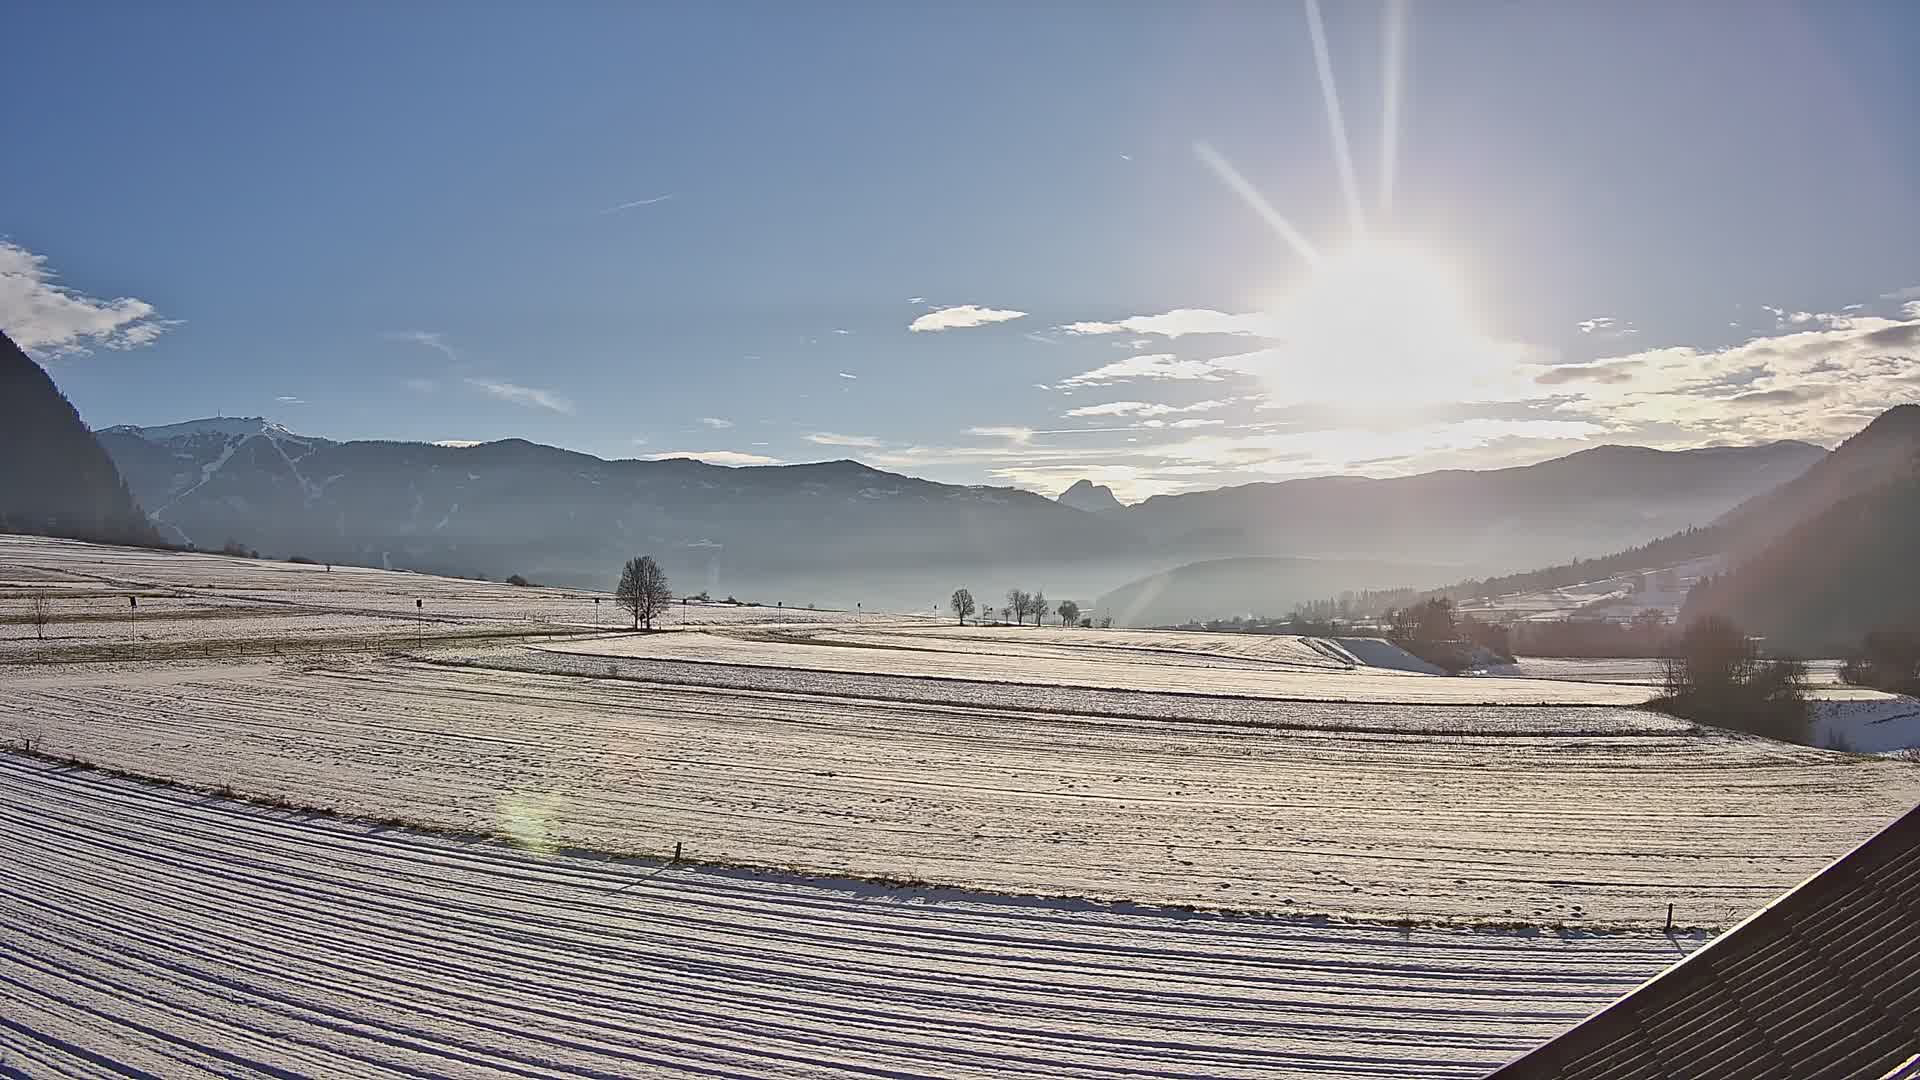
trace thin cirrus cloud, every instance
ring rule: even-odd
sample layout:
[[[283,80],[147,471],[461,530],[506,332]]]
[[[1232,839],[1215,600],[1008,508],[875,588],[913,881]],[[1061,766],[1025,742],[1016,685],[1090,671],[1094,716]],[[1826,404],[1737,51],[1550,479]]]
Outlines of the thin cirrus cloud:
[[[89,355],[94,347],[125,351],[149,345],[181,321],[160,318],[153,304],[130,296],[103,301],[58,284],[58,275],[47,266],[47,258],[12,243],[0,241],[0,325],[20,347],[44,359]]]
[[[837,377],[846,380],[856,380],[860,377],[852,372],[841,371],[837,373]]]
[[[460,358],[455,349],[447,343],[443,333],[418,330],[393,331],[383,335],[387,340],[417,344],[441,353],[447,360],[458,363]]]
[[[463,380],[467,385],[492,397],[529,408],[538,408],[569,415],[574,412],[574,406],[570,401],[548,390],[496,380],[475,378],[467,378]]]
[[[1181,406],[1127,400],[1079,407],[1064,413],[1066,417],[1124,416],[1153,417],[1175,414],[1209,411],[1225,407],[1229,402],[1217,400],[1208,400]]]
[[[306,404],[305,400],[297,396],[289,395],[276,396],[275,401],[282,404]]]
[[[735,426],[732,420],[715,417],[702,417],[698,422],[712,430],[725,430]]]
[[[1082,387],[1137,380],[1181,380],[1220,381],[1223,377],[1220,367],[1209,361],[1178,358],[1172,354],[1144,354],[1131,356],[1061,380],[1057,385],[1061,387]]]
[[[731,467],[773,465],[783,464],[781,460],[770,456],[729,450],[693,451],[676,450],[647,455],[646,460],[660,461],[678,459],[694,459],[708,464]]]
[[[600,214],[605,215],[657,204],[670,200],[675,197],[673,193],[667,193],[661,195],[624,202],[601,210]]]
[[[883,441],[873,436],[850,435],[828,432],[814,432],[806,435],[805,440],[819,445],[852,448],[875,449],[884,445]]]
[[[1159,315],[1137,315],[1115,321],[1085,321],[1066,324],[1059,327],[1062,332],[1078,335],[1099,335],[1124,333],[1175,338],[1193,334],[1217,334],[1271,336],[1275,331],[1272,317],[1261,313],[1233,314],[1210,309],[1175,309]]]
[[[909,323],[909,330],[915,332],[937,332],[1000,323],[1025,317],[1027,313],[1008,309],[993,309],[970,304],[935,309],[920,316]]]

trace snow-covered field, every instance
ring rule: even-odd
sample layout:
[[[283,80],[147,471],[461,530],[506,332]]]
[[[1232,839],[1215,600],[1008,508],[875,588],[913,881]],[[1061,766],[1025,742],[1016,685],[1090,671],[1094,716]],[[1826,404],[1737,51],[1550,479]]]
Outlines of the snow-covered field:
[[[1836,754],[1709,730],[1636,708],[1654,689],[1634,672],[1548,665],[1534,678],[1425,676],[1385,643],[1169,632],[954,626],[929,618],[677,604],[662,635],[596,631],[593,593],[0,537],[0,744],[385,823],[354,824],[119,781],[0,751],[0,1075],[133,1070],[164,1076],[284,1069],[305,1075],[1102,1076],[1469,1076],[1571,1022],[1697,944],[1653,934],[1671,902],[1682,926],[1729,926],[1920,800],[1920,764]],[[611,861],[606,853],[667,853],[679,845],[697,868]],[[530,850],[423,835],[409,824],[517,839]],[[1859,712],[1846,731],[1883,734],[1908,721]],[[29,618],[33,593],[54,596],[45,644]],[[296,640],[321,645],[276,656],[237,645]]]
[[[1471,1077],[1569,1025],[1698,945],[1700,937],[1411,930],[1267,917],[1228,918],[959,893],[896,893],[868,887],[551,854],[246,807],[0,755],[0,1072],[7,1075],[621,1077],[664,1075],[740,1078],[866,1075],[956,1078],[1168,1076],[1253,1077]]]
[[[531,830],[584,847],[660,852],[680,843],[701,859],[953,884],[986,890],[1372,917],[1601,925],[1657,923],[1671,901],[1686,924],[1728,925],[1920,798],[1920,767],[1868,762],[1722,733],[1706,733],[1657,714],[1613,708],[1374,706],[983,686],[993,697],[926,702],[923,681],[867,676],[855,696],[845,684],[811,689],[776,672],[753,690],[717,686],[743,670],[686,665],[714,678],[698,686],[370,660],[313,667],[265,663],[18,673],[0,685],[0,741],[30,740],[44,752],[351,811],[494,831]]]
[[[1653,695],[1649,688],[1631,685],[1510,679],[1412,677],[1400,671],[1374,667],[1352,668],[1332,662],[1297,666],[1235,656],[1212,656],[1176,650],[1164,654],[1095,647],[1075,650],[1072,632],[1030,628],[1026,640],[982,636],[976,648],[960,650],[918,634],[752,634],[693,632],[644,636],[621,635],[570,639],[545,646],[553,651],[580,655],[701,662],[798,670],[1097,688],[1120,687],[1143,691],[1277,699],[1422,704],[1556,705],[1615,706],[1642,704]],[[1183,636],[1173,631],[1131,631],[1145,644],[1156,634],[1169,639]]]

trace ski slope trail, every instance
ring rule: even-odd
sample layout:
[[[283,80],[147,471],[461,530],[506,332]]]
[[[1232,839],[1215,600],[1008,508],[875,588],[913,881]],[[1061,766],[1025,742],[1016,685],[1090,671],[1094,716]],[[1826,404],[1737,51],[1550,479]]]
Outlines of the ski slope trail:
[[[947,892],[911,893],[531,851],[254,807],[0,753],[0,1074],[13,1076],[638,1077],[763,1078],[1470,1077],[1555,1033],[1698,946],[1699,937],[1431,931],[1271,917],[1225,917]]]

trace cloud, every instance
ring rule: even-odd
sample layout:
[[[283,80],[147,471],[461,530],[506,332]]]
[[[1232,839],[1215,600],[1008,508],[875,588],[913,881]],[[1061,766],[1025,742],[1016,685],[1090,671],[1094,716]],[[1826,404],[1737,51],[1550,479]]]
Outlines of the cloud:
[[[434,441],[432,445],[440,447],[461,449],[474,447],[484,444],[479,440],[447,439]]]
[[[839,378],[849,380],[856,380],[860,377],[853,373],[841,371],[836,373]]]
[[[783,464],[780,459],[763,455],[727,450],[708,451],[672,451],[647,455],[645,459],[659,461],[675,459],[692,459],[714,465],[727,466],[750,466]]]
[[[1637,361],[1628,360],[1624,361],[1601,361],[1589,363],[1560,365],[1548,368],[1535,376],[1534,381],[1541,385],[1560,385],[1583,382],[1610,384],[1626,382],[1631,378],[1633,369],[1639,365]]]
[[[436,350],[444,355],[449,361],[458,363],[460,358],[454,348],[447,344],[443,333],[417,330],[407,330],[387,333],[383,335],[387,340],[412,343]]]
[[[734,427],[733,421],[716,417],[702,417],[698,422],[713,430],[722,430]]]
[[[1696,438],[1746,441],[1790,438],[1823,439],[1848,435],[1893,403],[1914,400],[1909,377],[1920,363],[1920,310],[1905,321],[1858,315],[1823,324],[1816,318],[1797,324],[1783,318],[1782,331],[1714,351],[1677,346],[1606,358],[1589,364],[1549,368],[1535,375],[1535,381],[1563,388],[1558,411],[1606,417],[1610,423],[1626,426],[1666,426],[1684,431]],[[1817,410],[1790,407],[1818,399]]]
[[[1885,300],[1900,301],[1920,300],[1920,284],[1881,294],[1880,298]]]
[[[1025,317],[1026,313],[1021,311],[985,308],[976,305],[968,304],[933,310],[916,318],[908,327],[912,332],[937,332],[952,329],[973,327],[1012,320]]]
[[[1176,309],[1159,315],[1137,315],[1111,322],[1091,321],[1066,324],[1057,328],[1067,333],[1079,335],[1126,333],[1174,338],[1192,334],[1221,334],[1271,336],[1276,332],[1272,316],[1261,313],[1231,314],[1209,309]]]
[[[854,332],[850,330],[842,328],[836,328],[831,331],[836,335],[850,335]]]
[[[602,215],[611,214],[635,208],[657,204],[671,199],[675,197],[673,193],[667,193],[662,195],[625,202],[609,207],[598,212]]]
[[[1068,417],[1113,416],[1128,416],[1150,417],[1181,413],[1202,412],[1225,407],[1229,402],[1216,400],[1207,400],[1184,406],[1173,406],[1165,404],[1136,401],[1120,401],[1080,407],[1063,414]]]
[[[1179,359],[1172,354],[1146,354],[1131,356],[1059,381],[1061,387],[1089,386],[1136,380],[1184,380],[1217,381],[1222,378],[1221,367],[1217,361]]]
[[[306,404],[305,400],[296,396],[288,395],[282,395],[275,398],[276,402],[284,404]]]
[[[565,414],[572,414],[575,408],[570,401],[548,390],[488,379],[465,378],[464,383],[493,397],[523,406],[544,409]]]
[[[968,433],[978,436],[994,438],[1001,438],[1018,445],[1030,443],[1035,433],[1032,428],[1007,426],[969,427]]]
[[[870,436],[848,435],[826,432],[816,432],[805,435],[806,440],[819,445],[860,448],[878,448],[884,445],[882,440]]]
[[[153,305],[137,298],[97,299],[57,284],[58,275],[47,267],[47,259],[17,245],[0,240],[0,327],[22,348],[44,359],[89,355],[94,347],[123,351],[148,345],[181,321],[160,319]]]
[[[1609,316],[1598,316],[1583,320],[1575,324],[1581,333],[1605,338],[1610,337],[1619,337],[1637,334],[1639,329],[1630,322],[1625,322]]]

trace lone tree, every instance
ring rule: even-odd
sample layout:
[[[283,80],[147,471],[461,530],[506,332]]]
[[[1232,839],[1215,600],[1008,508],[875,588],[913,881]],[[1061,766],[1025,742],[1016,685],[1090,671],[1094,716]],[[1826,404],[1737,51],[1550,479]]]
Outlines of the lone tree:
[[[635,630],[643,627],[651,631],[655,621],[667,608],[672,598],[666,575],[651,556],[640,556],[626,561],[615,595],[616,602],[630,612]]]
[[[964,626],[967,618],[974,614],[977,609],[975,601],[970,591],[965,588],[960,588],[953,593],[950,602],[950,607],[958,616],[960,625]]]
[[[48,597],[43,594],[35,594],[31,600],[30,617],[36,632],[36,636],[40,641],[45,639],[45,629],[51,618],[50,603]]]
[[[1048,612],[1048,604],[1043,590],[1037,590],[1030,598],[1030,612],[1035,617],[1035,626],[1040,626],[1044,617]]]
[[[1079,620],[1080,610],[1078,604],[1071,600],[1065,600],[1059,606],[1057,611],[1062,621],[1062,626],[1071,626],[1077,624]]]

